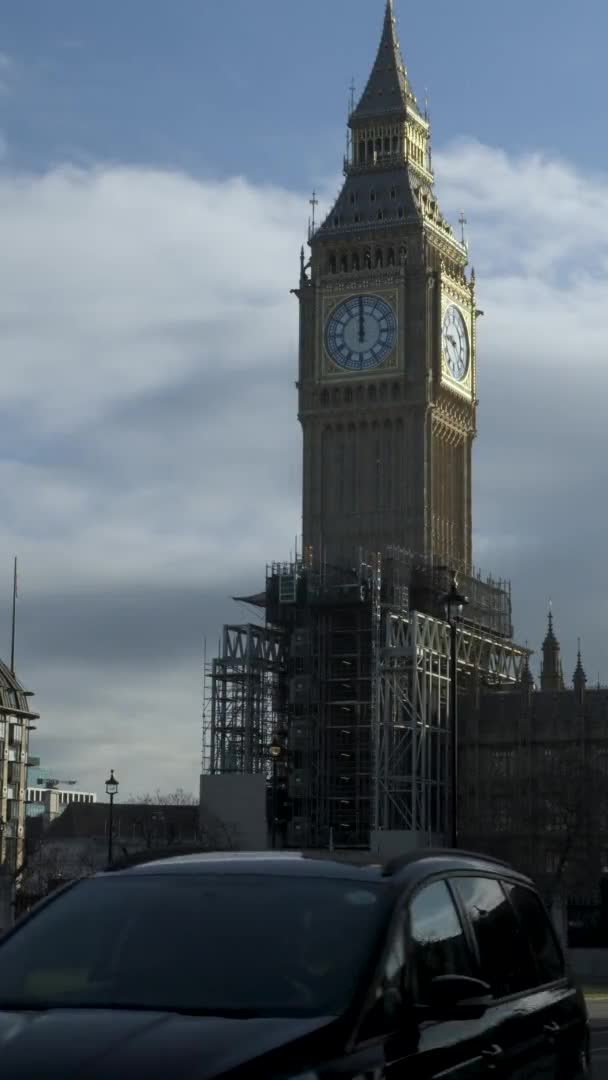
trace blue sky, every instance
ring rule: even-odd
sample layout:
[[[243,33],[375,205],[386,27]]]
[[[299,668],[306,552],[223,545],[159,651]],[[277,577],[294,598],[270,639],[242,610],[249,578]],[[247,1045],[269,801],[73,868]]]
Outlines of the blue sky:
[[[340,182],[349,83],[362,89],[377,50],[384,0],[312,0],[308,3],[129,0],[105,3],[21,1],[0,7],[0,268],[0,487],[4,504],[0,527],[0,632],[8,643],[12,557],[20,555],[17,666],[42,715],[34,751],[85,789],[98,790],[113,767],[125,793],[196,786],[200,754],[203,641],[212,653],[223,623],[252,617],[229,598],[261,588],[267,560],[288,558],[299,529],[301,441],[296,419],[297,309],[293,296],[313,186],[325,211]],[[479,436],[475,448],[475,552],[481,567],[513,581],[516,635],[538,649],[551,596],[568,677],[574,669],[579,634],[589,678],[608,680],[604,646],[608,516],[601,494],[608,486],[605,405],[608,395],[605,314],[608,307],[608,166],[603,135],[606,95],[604,55],[608,10],[598,3],[536,3],[409,4],[395,0],[402,48],[419,101],[430,91],[438,196],[452,223],[464,207],[483,318],[479,326]]]
[[[303,4],[278,0],[214,2],[210,0],[133,0],[96,4],[73,0],[21,0],[0,10],[1,50],[15,61],[14,88],[2,101],[3,127],[17,160],[43,167],[66,156],[184,167],[199,174],[230,175],[243,172],[252,179],[308,190],[336,167],[336,152],[342,144],[344,111],[352,77],[360,90],[376,46],[384,0],[310,0]],[[432,7],[396,0],[402,49],[420,101],[428,86],[437,146],[460,134],[515,152],[539,147],[568,156],[586,168],[605,169],[606,152],[599,119],[606,109],[605,44],[608,34],[608,8],[598,0],[585,0],[578,6],[564,0],[514,0],[508,5],[471,0],[459,5],[439,0]]]

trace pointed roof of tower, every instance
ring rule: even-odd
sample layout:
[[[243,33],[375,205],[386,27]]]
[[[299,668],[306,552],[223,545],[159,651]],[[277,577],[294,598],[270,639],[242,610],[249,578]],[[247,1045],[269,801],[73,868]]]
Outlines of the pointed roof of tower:
[[[541,690],[560,690],[564,689],[563,671],[560,656],[560,645],[554,633],[553,622],[552,606],[550,603],[548,615],[548,629],[542,646],[543,658],[541,673]]]
[[[543,647],[550,644],[553,645],[557,645],[558,643],[553,630],[553,620],[552,607],[550,603],[548,614],[548,629],[543,643]]]
[[[580,638],[579,637],[578,642],[577,664],[574,673],[573,681],[575,686],[580,685],[585,685],[587,681],[586,674],[583,667],[582,662]]]
[[[522,671],[521,678],[522,685],[527,688],[534,688],[534,679],[529,665],[530,655],[528,650],[525,655]],[[528,643],[526,641],[526,651],[528,647]]]
[[[393,0],[387,0],[382,36],[375,63],[363,94],[351,117],[351,121],[382,117],[386,115],[406,114],[408,107],[413,108],[418,112],[418,107],[408,77],[397,36],[396,22],[393,9]]]

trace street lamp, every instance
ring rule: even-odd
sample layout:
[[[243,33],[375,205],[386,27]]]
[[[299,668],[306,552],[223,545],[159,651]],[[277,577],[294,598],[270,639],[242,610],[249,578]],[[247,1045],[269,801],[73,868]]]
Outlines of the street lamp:
[[[272,784],[271,811],[272,815],[271,828],[271,848],[276,849],[277,802],[277,767],[278,761],[282,753],[282,747],[275,732],[270,747],[270,751],[272,763]]]
[[[113,806],[114,798],[118,791],[119,784],[114,775],[113,769],[111,771],[110,776],[105,784],[106,792],[109,796],[109,810],[108,833],[108,864],[112,866],[113,846]]]
[[[457,654],[458,646],[457,628],[465,607],[469,602],[467,598],[458,591],[456,574],[454,572],[450,589],[443,599],[446,619],[450,626],[451,645],[450,652],[450,691],[451,737],[450,748],[451,770],[451,812],[450,816],[451,848],[457,848],[458,844],[458,658]]]

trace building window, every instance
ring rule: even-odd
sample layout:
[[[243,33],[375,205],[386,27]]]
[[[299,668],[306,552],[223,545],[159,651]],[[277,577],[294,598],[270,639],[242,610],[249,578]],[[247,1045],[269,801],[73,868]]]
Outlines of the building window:
[[[329,272],[335,275],[336,271],[336,257],[334,253],[329,256]]]
[[[375,257],[375,266],[382,268],[383,266],[383,254],[381,249],[377,249]]]
[[[376,195],[374,190],[372,189],[370,192],[370,200],[373,204],[374,203],[376,199]]]

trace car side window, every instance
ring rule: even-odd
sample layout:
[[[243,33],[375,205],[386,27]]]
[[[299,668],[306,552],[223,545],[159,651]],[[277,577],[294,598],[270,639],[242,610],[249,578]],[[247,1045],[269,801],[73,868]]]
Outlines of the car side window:
[[[373,999],[369,1001],[367,1011],[362,1020],[358,1037],[361,1042],[381,1034],[385,1034],[397,1026],[401,1015],[398,1003],[402,1001],[403,988],[406,982],[406,941],[404,912],[401,911],[392,925],[386,949],[381,962],[375,986]]]
[[[549,918],[539,898],[530,888],[515,883],[503,882],[505,889],[521,925],[536,963],[538,986],[563,978],[565,972],[563,956]]]
[[[415,1002],[419,1004],[428,1004],[430,1000],[430,986],[434,977],[449,974],[473,975],[473,961],[459,916],[453,900],[445,881],[436,881],[422,888],[411,901],[409,925],[411,949],[411,987]]]
[[[479,954],[480,976],[491,986],[494,996],[498,998],[525,991],[537,984],[532,955],[520,926],[509,901],[499,882],[492,878],[457,877],[451,880],[461,899],[473,929]]]

